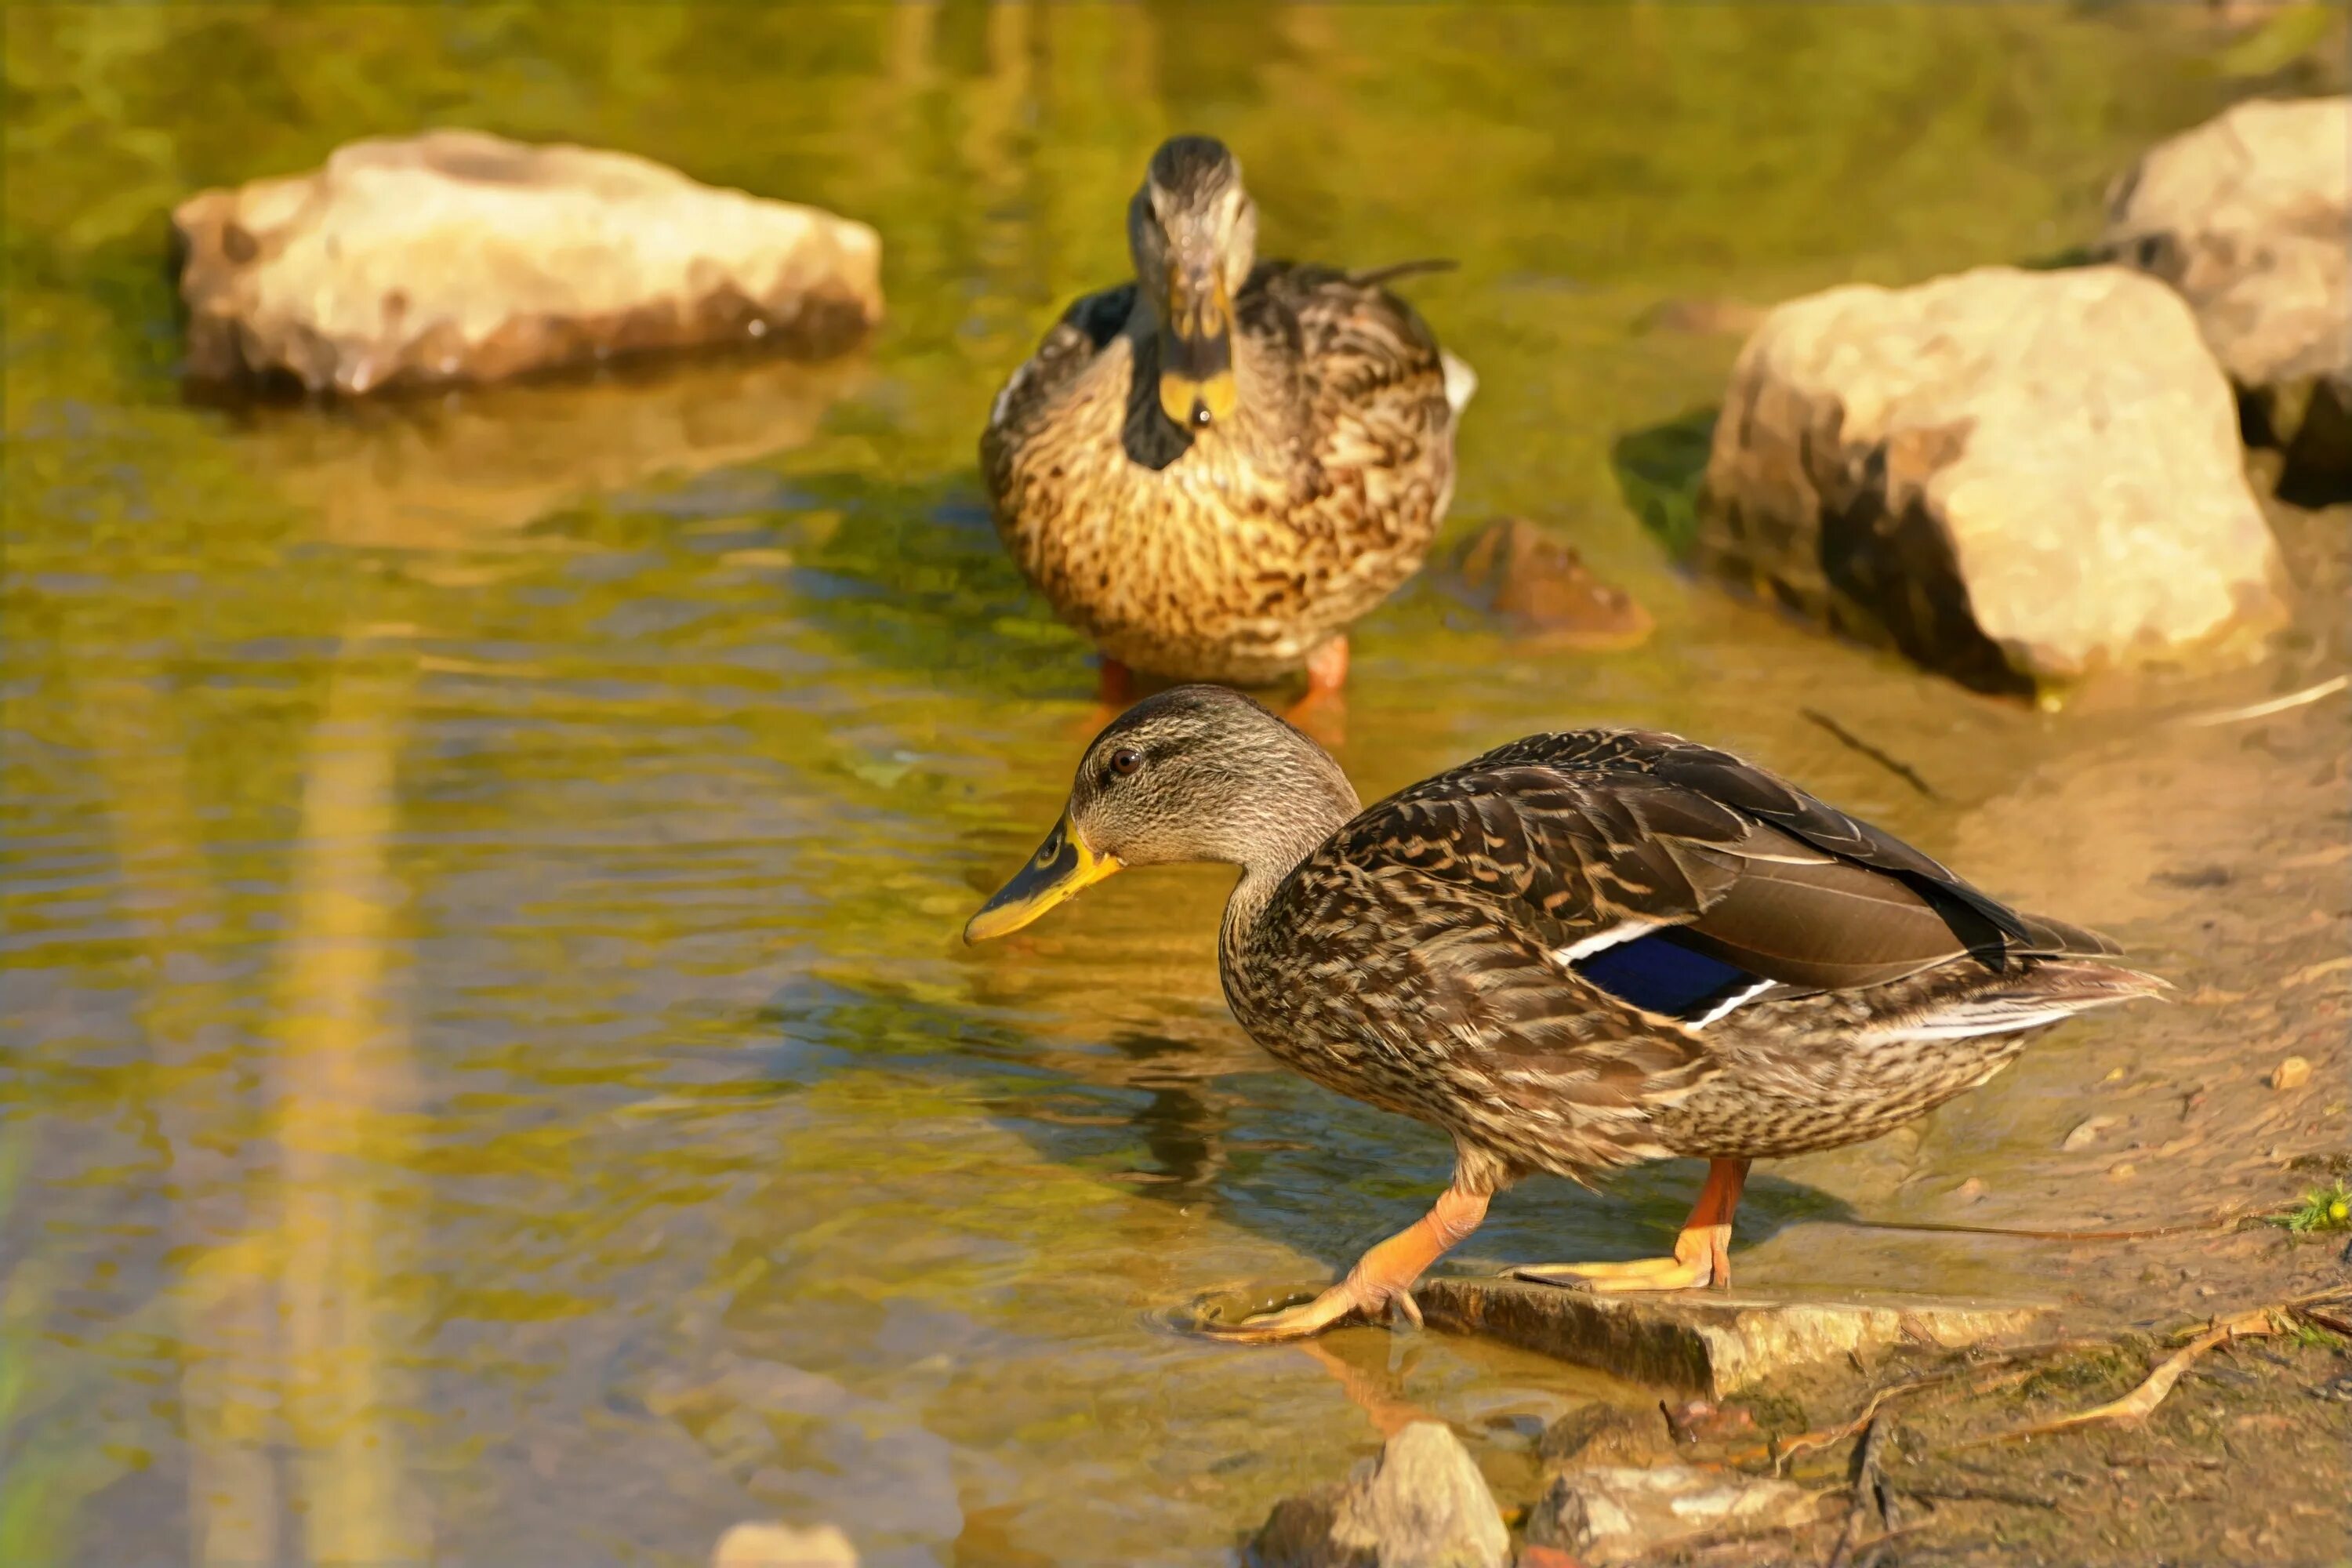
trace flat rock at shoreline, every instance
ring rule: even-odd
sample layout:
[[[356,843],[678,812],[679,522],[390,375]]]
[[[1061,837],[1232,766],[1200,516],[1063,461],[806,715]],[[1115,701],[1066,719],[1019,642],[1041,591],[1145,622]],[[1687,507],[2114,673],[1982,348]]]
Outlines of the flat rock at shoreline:
[[[1815,1521],[1820,1511],[1815,1497],[1790,1482],[1667,1462],[1640,1467],[1598,1468],[1555,1475],[1528,1516],[1527,1532],[1530,1544],[1571,1552],[1576,1562],[1596,1568],[1636,1561],[1680,1542],[1724,1535],[1756,1535],[1802,1529]]]
[[[2031,1329],[2050,1309],[2044,1305],[2010,1301],[1811,1293],[1779,1298],[1706,1291],[1610,1296],[1497,1277],[1445,1277],[1424,1280],[1413,1293],[1431,1326],[1481,1336],[1602,1370],[1632,1381],[1687,1390],[1717,1399],[1754,1386],[1786,1370],[1873,1354],[1908,1343],[1951,1350]]]
[[[626,153],[561,144],[530,145],[468,131],[443,130],[411,138],[359,141],[337,150],[319,171],[198,193],[173,211],[188,321],[187,374],[199,383],[290,377],[310,392],[357,395],[393,386],[483,381],[647,351],[756,341],[821,353],[847,346],[880,319],[879,239],[870,226],[809,207],[703,185],[667,167]]]

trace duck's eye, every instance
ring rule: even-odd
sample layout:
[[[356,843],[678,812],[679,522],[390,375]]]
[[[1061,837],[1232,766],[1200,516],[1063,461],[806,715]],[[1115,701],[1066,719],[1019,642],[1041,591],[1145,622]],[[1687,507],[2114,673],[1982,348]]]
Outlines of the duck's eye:
[[[1112,773],[1118,776],[1129,776],[1136,773],[1141,765],[1142,758],[1136,750],[1123,748],[1113,752],[1108,760],[1108,766]]]

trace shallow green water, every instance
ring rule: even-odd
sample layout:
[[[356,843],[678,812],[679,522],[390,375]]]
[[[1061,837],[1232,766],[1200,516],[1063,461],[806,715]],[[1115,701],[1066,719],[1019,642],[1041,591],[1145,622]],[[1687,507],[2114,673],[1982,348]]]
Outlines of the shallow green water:
[[[1219,131],[1245,158],[1270,250],[1364,264],[1440,252],[1465,264],[1411,290],[1484,382],[1465,428],[1455,531],[1506,509],[1556,525],[1655,612],[1660,635],[1635,653],[1586,658],[1514,648],[1424,582],[1360,627],[1344,757],[1369,797],[1529,728],[1638,719],[1744,748],[2009,890],[2119,928],[2160,958],[2192,934],[2074,843],[2013,833],[2050,768],[2137,721],[1993,704],[1683,579],[1624,500],[1612,445],[1711,403],[1737,339],[1643,330],[1664,298],[1748,298],[2063,253],[2092,233],[2103,183],[2137,147],[2221,102],[2208,41],[2177,14],[1994,8],[1129,9],[950,6],[10,10],[8,20],[5,1037],[0,1044],[0,1561],[692,1563],[738,1518],[835,1519],[877,1563],[1217,1563],[1273,1499],[1369,1448],[1375,1412],[1410,1404],[1460,1423],[1501,1475],[1565,1402],[1610,1394],[1601,1380],[1430,1336],[1240,1352],[1162,1332],[1154,1310],[1226,1280],[1321,1278],[1424,1204],[1448,1164],[1441,1140],[1279,1074],[1225,1018],[1212,963],[1216,873],[1123,879],[1019,942],[964,951],[959,922],[1051,818],[1089,704],[1089,658],[1023,589],[987,530],[971,455],[992,392],[1066,298],[1118,274],[1123,204],[1150,146],[1177,127]],[[743,361],[361,411],[204,408],[181,398],[163,215],[189,190],[307,166],[352,136],[444,123],[627,147],[713,181],[822,203],[880,226],[892,317],[867,355],[821,369]],[[1754,1278],[2000,1285],[2015,1261],[1805,1237],[1804,1215],[1897,1206],[1887,1161],[1939,1171],[2047,1141],[2054,1079],[2022,1068],[1903,1147],[1790,1163],[1751,1189]],[[1689,1171],[1659,1169],[1597,1195],[1543,1182],[1507,1197],[1470,1259],[1649,1250],[1688,1197]],[[1932,801],[1801,717],[1810,703],[1902,753],[1940,789]]]

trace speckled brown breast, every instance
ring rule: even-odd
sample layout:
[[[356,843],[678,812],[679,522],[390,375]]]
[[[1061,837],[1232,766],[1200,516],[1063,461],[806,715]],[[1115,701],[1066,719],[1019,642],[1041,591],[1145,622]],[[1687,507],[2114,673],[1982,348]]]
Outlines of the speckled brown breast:
[[[1440,351],[1416,316],[1394,297],[1331,273],[1270,263],[1260,267],[1236,304],[1235,373],[1241,397],[1235,416],[1195,435],[1178,430],[1157,406],[1155,341],[1132,322],[1132,286],[1079,300],[1001,393],[981,447],[996,521],[1009,551],[1061,616],[1122,664],[1162,675],[1252,685],[1279,679],[1417,570],[1451,495],[1453,417]]]

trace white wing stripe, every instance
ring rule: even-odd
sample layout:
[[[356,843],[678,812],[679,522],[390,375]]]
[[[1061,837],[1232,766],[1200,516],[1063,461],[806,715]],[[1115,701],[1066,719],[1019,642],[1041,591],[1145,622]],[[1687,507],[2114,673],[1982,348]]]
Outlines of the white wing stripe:
[[[1661,928],[1661,922],[1630,921],[1620,925],[1584,938],[1573,943],[1553,951],[1550,956],[1559,963],[1571,964],[1602,950],[1631,941]]]

